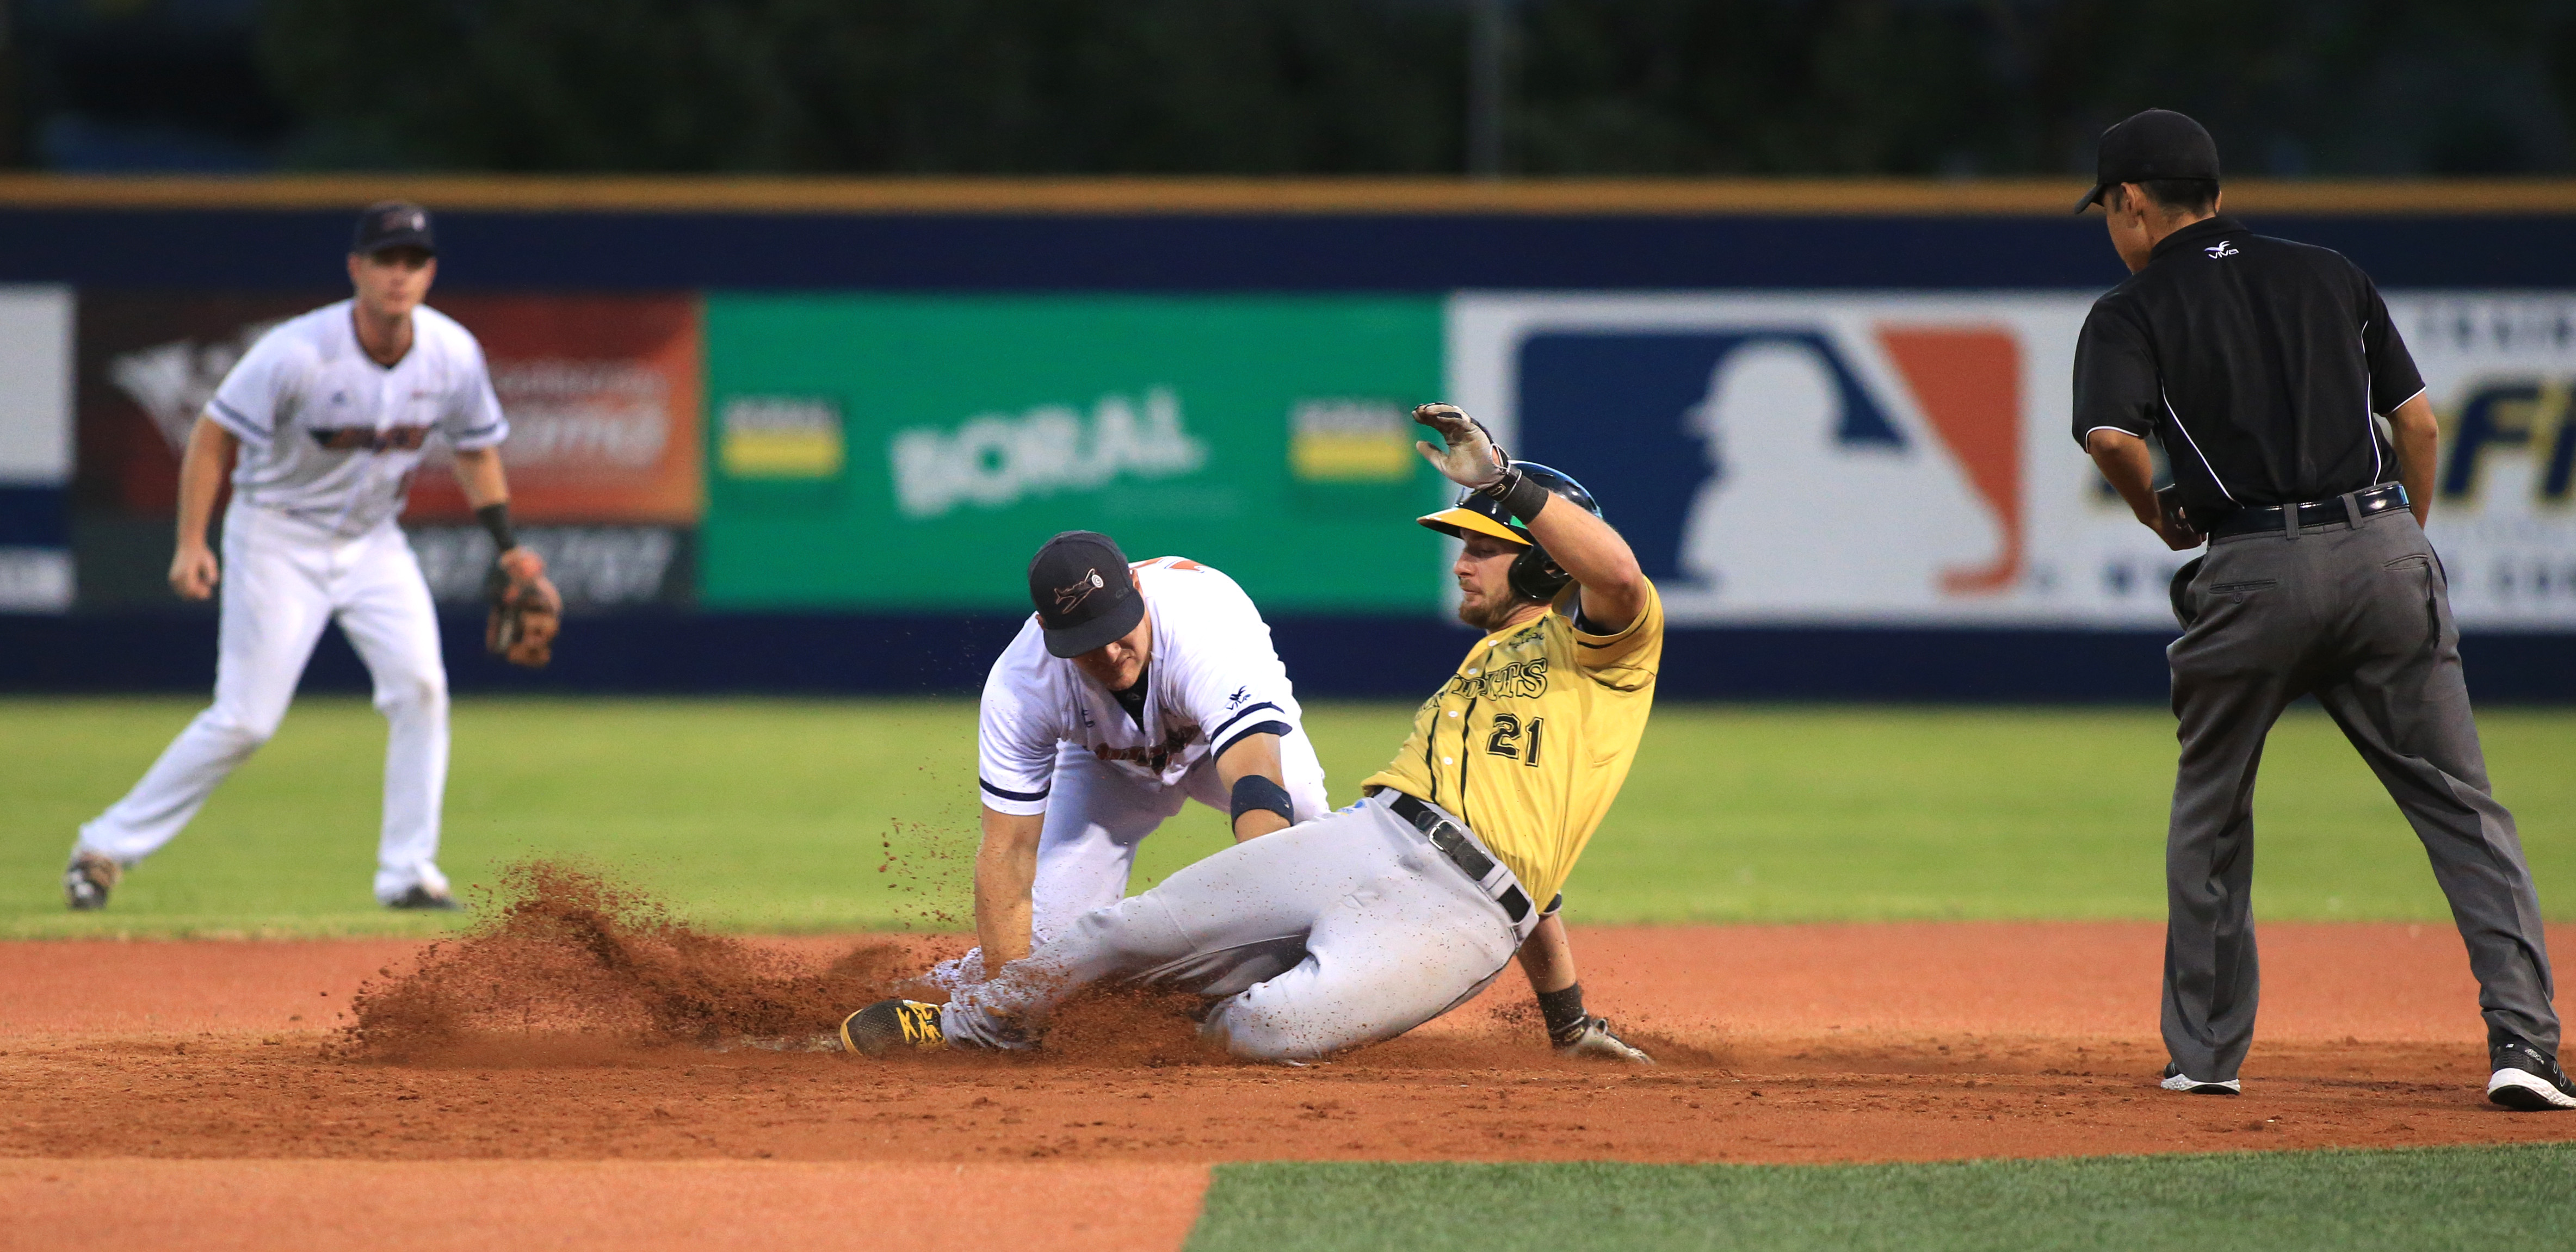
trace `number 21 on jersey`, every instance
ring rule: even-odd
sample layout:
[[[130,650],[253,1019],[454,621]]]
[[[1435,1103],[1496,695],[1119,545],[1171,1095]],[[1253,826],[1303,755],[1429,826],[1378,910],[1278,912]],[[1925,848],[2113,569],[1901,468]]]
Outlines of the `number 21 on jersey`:
[[[1498,713],[1495,717],[1485,750],[1492,755],[1521,760],[1525,766],[1535,767],[1539,764],[1543,739],[1544,717],[1531,718],[1525,725],[1516,714]]]

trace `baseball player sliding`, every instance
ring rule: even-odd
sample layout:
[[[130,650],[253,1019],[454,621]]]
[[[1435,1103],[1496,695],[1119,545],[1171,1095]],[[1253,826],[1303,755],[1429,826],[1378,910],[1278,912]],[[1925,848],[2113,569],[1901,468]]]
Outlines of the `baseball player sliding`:
[[[1168,987],[1210,998],[1202,1034],[1245,1058],[1298,1061],[1394,1037],[1473,998],[1520,952],[1559,1043],[1640,1060],[1601,1020],[1585,1014],[1561,930],[1536,902],[1554,898],[1623,782],[1650,710],[1664,627],[1659,597],[1582,486],[1546,466],[1512,463],[1473,420],[1451,405],[1424,405],[1415,418],[1439,432],[1446,446],[1417,445],[1442,473],[1467,489],[1455,507],[1419,520],[1465,541],[1456,565],[1463,619],[1488,631],[1421,710],[1397,759],[1365,782],[1365,799],[1343,810],[1241,843],[1184,869],[1148,893],[1085,913],[987,980],[956,988],[946,1006],[888,999],[850,1014],[840,1031],[848,1049],[875,1057],[902,1048],[1033,1048],[1042,1039],[1049,1010],[1082,987],[1104,980]]]
[[[375,704],[390,724],[375,897],[388,908],[457,908],[436,861],[449,748],[447,686],[430,592],[396,521],[429,438],[446,439],[464,492],[496,544],[495,611],[488,643],[522,664],[544,663],[560,606],[537,555],[514,540],[498,446],[509,433],[477,342],[462,326],[422,304],[437,271],[430,216],[416,204],[384,202],[361,213],[346,266],[355,296],[289,320],[264,334],[232,369],[194,426],[182,460],[172,587],[186,600],[220,594],[217,682],[213,704],[191,722],[126,796],[80,830],[63,883],[70,908],[101,909],[124,871],[175,837],[221,782],[275,732],[326,620],[336,619],[371,673]],[[229,462],[233,495],[223,523],[221,561],[206,543],[207,524]]]

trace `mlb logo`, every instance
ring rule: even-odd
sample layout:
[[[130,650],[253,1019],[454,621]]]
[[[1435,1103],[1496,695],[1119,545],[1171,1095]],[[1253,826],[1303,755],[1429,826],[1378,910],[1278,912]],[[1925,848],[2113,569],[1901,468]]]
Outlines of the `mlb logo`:
[[[1452,309],[1453,354],[1486,368],[1488,410],[1507,414],[1512,454],[1556,466],[1592,486],[1680,620],[1827,619],[1983,610],[2019,599],[2031,580],[2028,453],[2033,361],[2024,329],[1977,307],[1886,299],[1677,297],[1466,299]]]
[[[1591,481],[1617,481],[1623,516],[1650,574],[1675,589],[1751,610],[1841,610],[1997,594],[2021,575],[2019,345],[1996,327],[1875,325],[1862,343],[1846,347],[1828,327],[1790,324],[1700,331],[1547,331],[1524,340],[1516,367],[1520,453]]]

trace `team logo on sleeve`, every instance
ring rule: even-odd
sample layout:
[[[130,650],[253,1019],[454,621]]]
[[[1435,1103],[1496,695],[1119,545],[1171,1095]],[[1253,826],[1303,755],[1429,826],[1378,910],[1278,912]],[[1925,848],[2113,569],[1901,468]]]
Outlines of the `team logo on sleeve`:
[[[1097,570],[1090,570],[1085,578],[1065,587],[1056,588],[1053,594],[1059,614],[1071,611],[1078,606],[1094,591],[1105,588],[1106,582]]]

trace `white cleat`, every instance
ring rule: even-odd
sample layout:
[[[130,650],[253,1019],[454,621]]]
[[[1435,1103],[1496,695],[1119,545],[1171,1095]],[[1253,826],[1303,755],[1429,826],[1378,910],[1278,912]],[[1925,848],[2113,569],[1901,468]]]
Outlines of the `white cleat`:
[[[2241,1095],[2241,1080],[2205,1081],[2191,1078],[2183,1074],[2177,1066],[2169,1065],[2166,1069],[2160,1085],[2164,1090],[2196,1094],[2219,1095]]]

